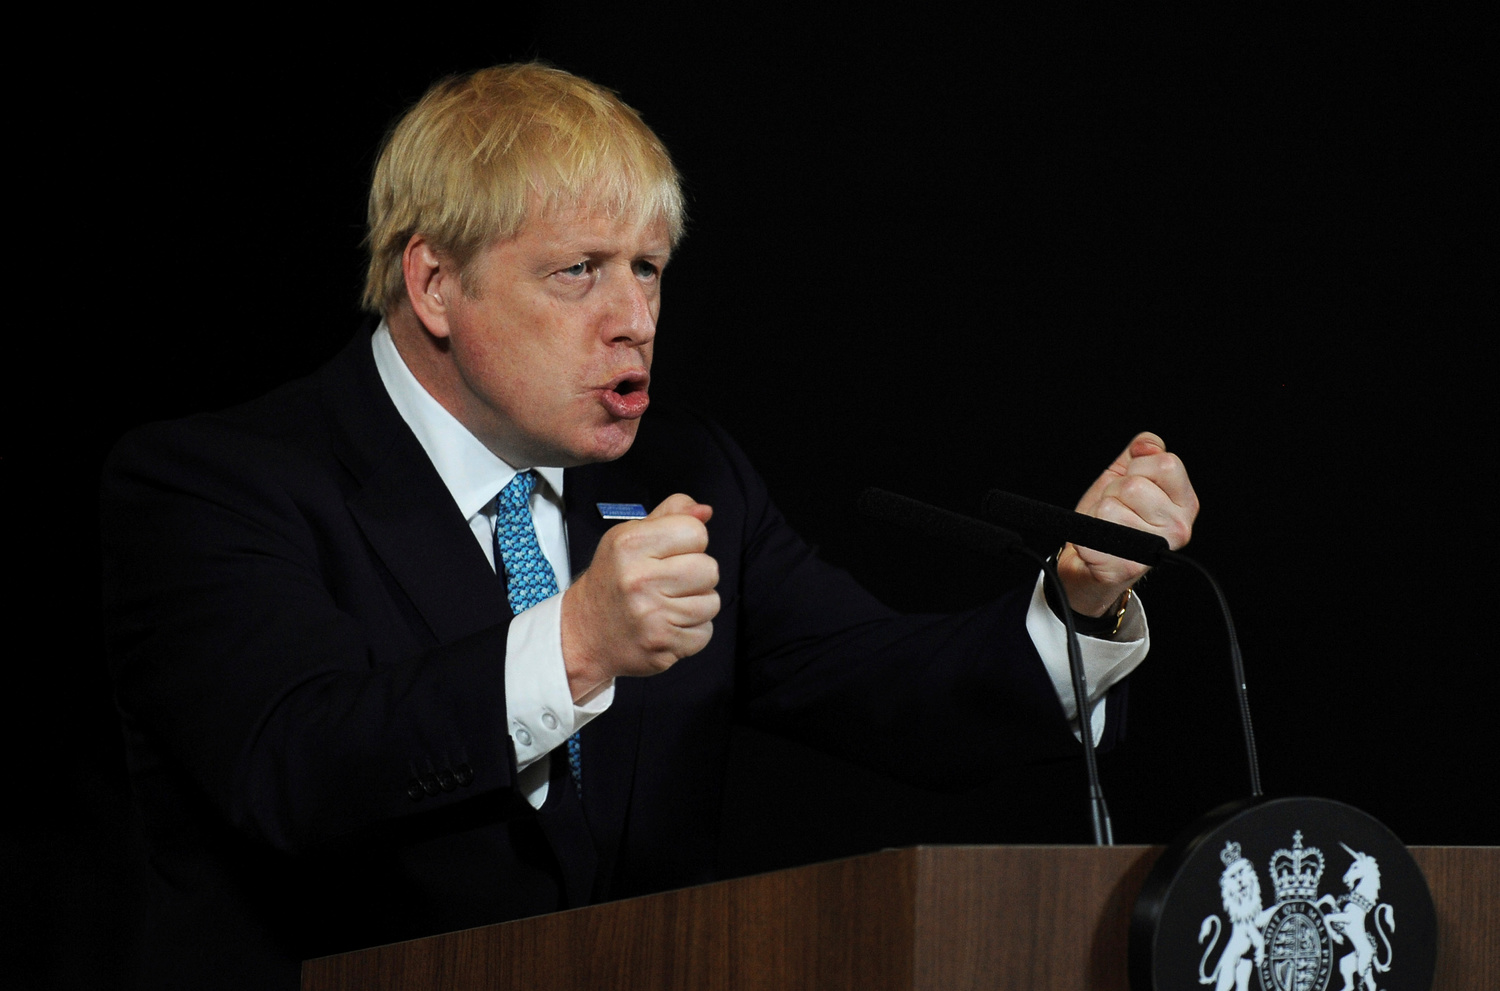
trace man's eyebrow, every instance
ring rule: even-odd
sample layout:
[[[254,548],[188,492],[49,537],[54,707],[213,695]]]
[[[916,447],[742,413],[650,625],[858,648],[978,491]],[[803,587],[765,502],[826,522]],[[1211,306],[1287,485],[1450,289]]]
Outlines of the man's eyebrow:
[[[648,246],[633,250],[630,246],[614,245],[593,240],[580,239],[575,241],[560,241],[548,246],[547,250],[565,254],[570,253],[589,255],[620,255],[634,258],[641,257],[666,258],[673,252],[669,244],[658,248]]]

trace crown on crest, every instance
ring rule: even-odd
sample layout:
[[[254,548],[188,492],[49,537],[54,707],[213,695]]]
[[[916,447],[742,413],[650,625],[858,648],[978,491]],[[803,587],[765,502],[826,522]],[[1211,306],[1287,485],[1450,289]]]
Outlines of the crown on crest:
[[[1232,841],[1226,841],[1225,847],[1220,853],[1220,858],[1226,867],[1231,866],[1242,859],[1241,846],[1238,842]]]
[[[1304,848],[1302,833],[1299,829],[1294,834],[1293,850],[1277,849],[1270,860],[1270,869],[1277,902],[1297,899],[1311,901],[1316,897],[1318,885],[1324,870],[1324,858],[1321,850],[1315,847]]]

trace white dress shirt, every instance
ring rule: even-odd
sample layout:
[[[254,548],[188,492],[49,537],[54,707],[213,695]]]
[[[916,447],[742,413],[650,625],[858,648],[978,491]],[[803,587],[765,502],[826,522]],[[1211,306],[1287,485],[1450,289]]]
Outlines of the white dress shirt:
[[[531,495],[530,506],[539,544],[555,574],[560,593],[518,614],[510,625],[504,662],[507,718],[518,764],[518,786],[532,806],[540,808],[547,795],[551,751],[597,715],[607,710],[614,697],[613,680],[577,705],[572,698],[562,656],[560,626],[562,592],[572,583],[563,504],[563,468],[510,465],[494,454],[427,392],[405,365],[383,320],[372,339],[375,362],[386,391],[435,467],[492,568],[499,566],[493,554],[497,494],[521,471],[533,468],[541,481]],[[1091,705],[1142,662],[1149,646],[1149,630],[1137,596],[1133,596],[1116,640],[1080,637]],[[1067,657],[1065,628],[1046,604],[1039,577],[1028,610],[1026,628],[1051,677],[1067,717],[1078,735],[1078,718]],[[1105,724],[1105,705],[1092,709],[1093,738],[1099,739]]]

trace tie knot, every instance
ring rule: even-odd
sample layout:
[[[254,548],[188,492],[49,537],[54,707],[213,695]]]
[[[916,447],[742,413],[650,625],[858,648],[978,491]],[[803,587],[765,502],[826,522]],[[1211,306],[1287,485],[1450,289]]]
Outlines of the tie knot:
[[[530,470],[517,473],[509,483],[502,489],[497,498],[497,507],[502,514],[508,511],[512,513],[523,511],[529,512],[528,502],[536,484],[536,474]]]

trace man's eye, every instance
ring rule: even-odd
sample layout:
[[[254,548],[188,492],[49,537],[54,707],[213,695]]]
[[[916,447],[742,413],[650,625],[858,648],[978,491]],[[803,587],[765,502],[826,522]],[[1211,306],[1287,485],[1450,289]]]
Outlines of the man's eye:
[[[653,263],[646,261],[636,261],[634,264],[635,272],[638,278],[646,279],[656,277],[659,273],[658,267]]]
[[[581,277],[587,274],[588,270],[588,263],[585,261],[581,261],[571,266],[562,269],[560,273],[571,277]]]

